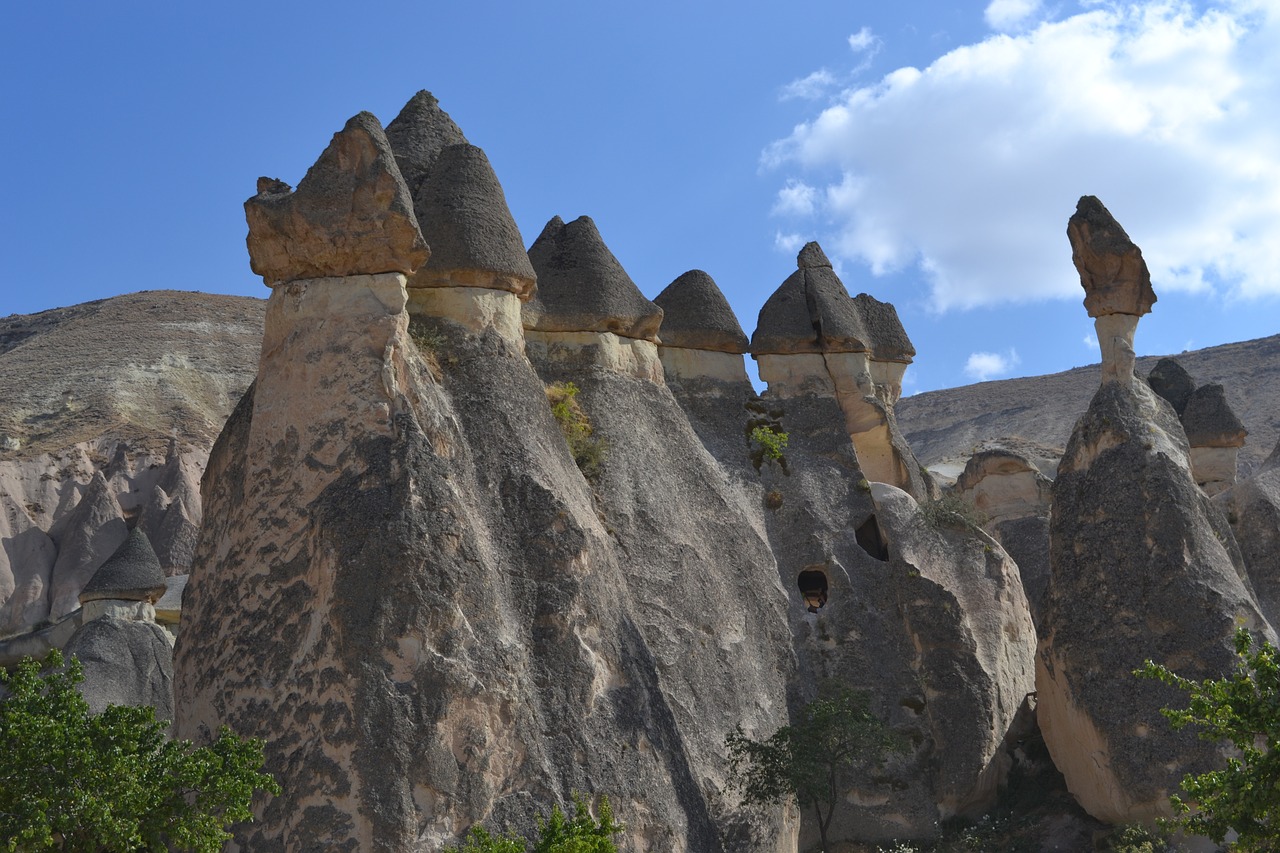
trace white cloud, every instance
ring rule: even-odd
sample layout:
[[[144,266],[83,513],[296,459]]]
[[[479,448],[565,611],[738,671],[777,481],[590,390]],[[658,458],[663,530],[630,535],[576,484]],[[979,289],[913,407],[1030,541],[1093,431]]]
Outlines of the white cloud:
[[[1004,32],[1021,28],[1040,8],[1040,0],[992,0],[984,11],[984,19],[991,28]]]
[[[974,352],[968,358],[964,368],[964,373],[974,381],[981,382],[1008,374],[1019,364],[1020,360],[1015,350],[1011,349],[1005,354],[986,352]]]
[[[1018,35],[1000,35],[950,51],[924,69],[900,68],[871,85],[848,90],[831,106],[764,151],[763,161],[816,188],[816,212],[835,223],[835,239],[823,240],[829,254],[867,265],[877,274],[916,267],[928,281],[934,310],[1078,296],[1079,285],[1063,230],[1080,194],[1098,195],[1144,251],[1157,290],[1223,287],[1234,297],[1280,294],[1280,109],[1280,8],[1274,0],[1231,0],[1201,13],[1175,0],[1101,4]]]
[[[797,99],[816,100],[825,97],[838,81],[827,69],[821,69],[802,78],[795,80],[783,87],[779,96],[780,100],[784,101]]]
[[[867,51],[878,46],[879,40],[867,26],[863,26],[858,32],[853,34],[848,37],[848,43],[851,50],[856,53]]]
[[[806,238],[802,234],[776,232],[774,244],[776,250],[786,253],[795,253],[805,244]]]
[[[772,212],[777,215],[810,216],[814,213],[819,194],[817,189],[802,182],[793,180],[788,182],[786,186],[778,192],[777,199]]]
[[[1084,335],[1082,342],[1086,348],[1096,351],[1100,351],[1100,345],[1095,335],[1091,333]]]

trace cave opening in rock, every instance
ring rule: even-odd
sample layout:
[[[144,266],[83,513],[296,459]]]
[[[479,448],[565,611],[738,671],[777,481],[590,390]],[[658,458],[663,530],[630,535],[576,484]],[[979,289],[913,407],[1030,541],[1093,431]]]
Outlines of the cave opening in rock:
[[[828,595],[828,583],[826,574],[819,570],[807,570],[801,572],[797,579],[797,585],[809,613],[816,613],[827,603]]]
[[[880,528],[875,515],[871,515],[855,532],[857,544],[868,554],[875,559],[886,563],[889,558],[888,544]]]

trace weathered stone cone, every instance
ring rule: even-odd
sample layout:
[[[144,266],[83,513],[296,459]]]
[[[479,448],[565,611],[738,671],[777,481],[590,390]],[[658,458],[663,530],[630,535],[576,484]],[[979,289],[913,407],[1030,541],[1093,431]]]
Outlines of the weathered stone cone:
[[[1237,448],[1244,445],[1247,432],[1226,400],[1223,385],[1214,383],[1198,387],[1189,397],[1181,419],[1191,447]]]
[[[92,600],[108,599],[156,602],[164,593],[166,588],[166,579],[159,560],[148,539],[141,529],[135,527],[126,540],[95,573],[80,593],[79,599],[82,604]]]
[[[1172,409],[1130,371],[1127,378],[1118,372],[1106,377],[1071,436],[1054,482],[1050,540],[1051,578],[1041,605],[1037,667],[1038,720],[1046,743],[1071,792],[1090,814],[1113,825],[1147,821],[1170,813],[1168,799],[1185,773],[1201,773],[1223,762],[1219,746],[1198,740],[1191,731],[1173,732],[1158,710],[1185,700],[1175,689],[1131,675],[1148,658],[1167,664],[1188,678],[1221,677],[1234,663],[1232,638],[1239,625],[1273,637],[1245,578],[1239,552],[1225,518],[1193,481],[1185,435]],[[1122,231],[1101,241],[1100,204],[1087,198],[1080,203],[1093,247],[1127,244]],[[1114,250],[1132,266],[1140,256],[1135,247]],[[1082,284],[1091,287],[1082,265]]]
[[[1170,403],[1177,415],[1181,419],[1189,400],[1196,389],[1195,382],[1178,361],[1172,358],[1161,358],[1148,374],[1147,382],[1156,393]]]
[[[386,126],[386,136],[394,152],[399,169],[411,191],[423,180],[442,148],[469,142],[463,132],[442,108],[432,93],[421,89],[406,104],[394,120]]]
[[[813,353],[871,352],[871,340],[857,306],[834,271],[830,262],[815,241],[803,247],[797,258],[797,268],[768,299],[760,312],[750,348],[753,355]]]
[[[673,281],[653,300],[664,312],[659,334],[663,346],[741,354],[747,351],[749,342],[727,300],[711,276],[704,271],[695,269],[682,274]]]
[[[663,316],[663,310],[645,298],[605,243],[591,217],[583,216],[567,224],[558,216],[554,216],[528,251],[539,285],[536,297],[524,305],[522,312],[525,328],[541,332],[609,332],[624,337],[655,341]]]
[[[363,112],[351,118],[304,176],[296,191],[278,180],[259,178],[258,193],[244,204],[250,231],[247,240],[252,269],[271,287],[293,280],[394,272],[410,274],[425,262],[431,253],[415,219],[412,201],[382,127],[374,115]]]

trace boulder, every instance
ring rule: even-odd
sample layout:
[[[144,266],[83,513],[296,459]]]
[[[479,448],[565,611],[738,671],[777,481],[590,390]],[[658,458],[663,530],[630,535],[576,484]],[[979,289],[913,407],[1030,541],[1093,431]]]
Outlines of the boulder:
[[[1095,196],[1082,196],[1068,222],[1067,232],[1072,248],[1072,260],[1078,271],[1086,294],[1084,303],[1090,317],[1097,318],[1111,314],[1143,315],[1149,312],[1156,298],[1141,251],[1101,202]]]
[[[662,309],[645,298],[605,244],[594,222],[586,215],[566,224],[557,216],[552,218],[529,250],[529,258],[537,275],[538,289],[537,296],[522,307],[524,328],[539,332],[607,332],[623,337],[655,341],[663,315]]]
[[[1159,360],[1147,375],[1147,382],[1158,395],[1170,403],[1181,419],[1191,396],[1196,389],[1195,382],[1177,360],[1167,357]]]
[[[77,657],[83,666],[84,680],[78,687],[93,713],[101,713],[108,705],[149,706],[155,708],[157,720],[174,720],[172,637],[153,621],[130,613],[123,618],[116,614],[104,615],[86,622],[74,633],[64,649],[65,655]]]
[[[684,273],[675,279],[652,301],[664,311],[659,333],[662,346],[740,354],[746,353],[749,342],[727,300],[710,275],[703,271],[694,269]]]
[[[252,269],[271,287],[301,279],[393,272],[413,273],[431,254],[415,219],[413,203],[381,125],[373,115],[362,112],[349,120],[294,190],[279,180],[260,178],[257,194],[244,203],[249,229],[247,241]]]
[[[126,539],[92,576],[79,594],[80,604],[102,599],[155,602],[164,594],[166,587],[165,575],[159,560],[148,539],[141,529],[134,528]]]

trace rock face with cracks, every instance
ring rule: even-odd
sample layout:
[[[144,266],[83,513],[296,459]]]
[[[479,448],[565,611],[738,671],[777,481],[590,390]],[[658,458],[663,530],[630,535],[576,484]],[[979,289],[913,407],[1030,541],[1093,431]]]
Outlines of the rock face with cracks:
[[[1251,476],[1216,497],[1215,501],[1224,507],[1241,551],[1243,561],[1264,614],[1273,626],[1280,623],[1280,443],[1260,468]]]

